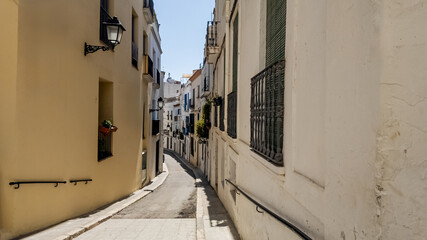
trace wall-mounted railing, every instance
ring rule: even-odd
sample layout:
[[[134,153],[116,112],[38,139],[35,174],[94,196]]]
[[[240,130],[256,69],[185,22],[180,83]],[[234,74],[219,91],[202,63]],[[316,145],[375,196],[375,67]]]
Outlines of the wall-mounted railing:
[[[94,181],[91,179],[79,179],[77,180],[71,180],[68,182],[73,183],[75,184],[73,185],[77,185],[77,183],[81,182],[85,182],[86,185],[88,182]]]
[[[60,184],[66,184],[66,181],[18,181],[16,182],[9,182],[10,187],[11,186],[15,185],[15,187],[13,188],[17,189],[23,184],[55,184],[54,187],[56,187]]]
[[[239,192],[244,195],[247,199],[253,203],[256,207],[257,212],[262,213],[264,213],[258,209],[262,209],[265,213],[266,212],[277,220],[279,221],[291,229],[302,238],[306,240],[313,240],[301,230],[294,225],[277,214],[270,210],[250,196],[244,191],[238,187],[235,183],[231,182],[229,179],[225,179],[226,182],[230,184]]]

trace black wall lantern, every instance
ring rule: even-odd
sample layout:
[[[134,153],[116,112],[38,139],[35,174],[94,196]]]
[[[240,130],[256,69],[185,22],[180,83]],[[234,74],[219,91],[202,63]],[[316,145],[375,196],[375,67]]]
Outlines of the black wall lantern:
[[[123,35],[123,31],[126,31],[122,24],[121,23],[117,18],[115,15],[112,19],[110,19],[105,22],[103,22],[103,26],[105,26],[107,31],[107,37],[108,41],[112,44],[111,50],[112,48],[113,50],[116,45],[120,44]],[[85,41],[84,49],[84,53],[85,57],[88,53],[93,53],[101,49],[105,51],[109,50],[111,48],[108,46],[100,46],[88,45]]]
[[[158,109],[149,109],[150,114],[151,112],[158,111],[162,110],[164,105],[164,101],[163,101],[162,97],[158,97],[160,98],[157,100]]]

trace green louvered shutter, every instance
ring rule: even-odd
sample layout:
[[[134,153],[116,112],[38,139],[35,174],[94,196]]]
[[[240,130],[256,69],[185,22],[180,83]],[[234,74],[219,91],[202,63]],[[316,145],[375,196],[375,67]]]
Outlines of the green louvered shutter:
[[[286,0],[267,0],[267,10],[266,33],[266,67],[267,67],[277,62],[277,61],[284,60],[285,52],[286,21]]]
[[[233,23],[233,77],[233,85],[232,87],[233,91],[237,91],[237,86],[238,68],[237,70],[238,62],[238,24],[239,14],[237,13],[235,17],[235,19]]]

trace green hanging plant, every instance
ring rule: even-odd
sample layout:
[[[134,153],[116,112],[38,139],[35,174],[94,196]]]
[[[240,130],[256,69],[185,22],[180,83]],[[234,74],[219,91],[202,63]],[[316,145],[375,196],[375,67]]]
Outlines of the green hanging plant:
[[[210,120],[211,102],[209,101],[203,106],[202,113],[202,118],[197,122],[196,127],[196,133],[198,137],[204,141],[206,141],[209,137],[209,130],[211,126]]]

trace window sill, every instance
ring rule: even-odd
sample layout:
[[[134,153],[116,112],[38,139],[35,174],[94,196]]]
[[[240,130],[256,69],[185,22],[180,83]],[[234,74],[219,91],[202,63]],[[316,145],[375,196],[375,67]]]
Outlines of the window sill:
[[[97,160],[99,161],[97,162],[101,162],[108,159],[113,157],[112,153],[111,155],[105,157]]]
[[[260,162],[265,167],[274,173],[278,175],[285,175],[285,167],[283,166],[279,166],[275,165],[251,149],[250,150],[250,156],[258,162]]]
[[[238,142],[238,150],[239,148],[242,152],[249,153],[249,157],[245,159],[249,159],[256,164],[261,165],[265,168],[272,173],[276,175],[284,176],[286,168],[283,166],[277,166],[267,160],[252,150],[248,144],[240,140]]]

